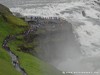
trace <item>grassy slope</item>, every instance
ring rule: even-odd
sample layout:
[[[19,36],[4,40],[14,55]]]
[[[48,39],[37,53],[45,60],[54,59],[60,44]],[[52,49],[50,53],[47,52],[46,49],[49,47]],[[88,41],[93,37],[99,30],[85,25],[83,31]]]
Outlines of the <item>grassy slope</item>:
[[[23,43],[19,41],[13,41],[9,43],[10,48],[12,49],[14,53],[15,53],[19,56],[20,62],[23,68],[25,68],[25,69],[28,73],[28,75],[61,75],[61,72],[60,72],[53,67],[46,63],[33,56],[26,53],[20,52],[16,50],[18,49],[17,45]]]
[[[18,18],[10,14],[6,14],[5,17],[6,17],[8,22],[11,23],[12,23],[19,26],[27,26],[27,23],[22,20],[21,20]]]
[[[10,57],[7,53],[2,47],[2,44],[4,39],[7,35],[12,33],[12,26],[11,28],[10,24],[6,23],[0,15],[0,75],[14,75],[12,74],[17,75],[22,75],[16,71],[12,65],[10,59]]]
[[[10,34],[16,34],[21,32],[25,29],[17,27],[20,26],[18,24],[14,25],[14,24],[10,22],[6,22],[4,18],[5,15],[7,14],[11,15],[11,13],[8,8],[0,4],[0,75],[22,75],[17,71],[15,69],[11,63],[11,59],[7,52],[2,48],[2,45],[4,38]],[[14,17],[13,16],[13,20],[16,20],[18,18]],[[25,25],[26,27],[25,22],[22,24],[20,25]],[[17,23],[17,21],[14,21],[14,23]],[[20,20],[18,21],[23,21],[21,20]],[[9,20],[11,20],[10,18]]]
[[[0,6],[0,11],[1,9],[0,16],[0,75],[21,75],[20,73],[15,70],[11,63],[10,57],[7,53],[2,47],[2,45],[4,38],[10,34],[10,35],[14,34],[12,35],[23,32],[24,28],[20,27],[21,26],[25,26],[23,27],[28,26],[26,25],[28,24],[23,21],[17,18],[10,14],[12,13],[5,7],[1,5]],[[20,44],[24,42],[22,42],[17,40],[14,41],[9,43],[9,45],[16,55],[17,54],[19,56],[20,62],[22,67],[25,68],[25,69],[28,73],[30,75],[59,75],[59,71],[57,70],[53,67],[48,64],[47,64],[35,57],[26,53],[21,52],[17,51],[18,47],[17,45],[20,43]],[[6,17],[6,21],[5,19]]]

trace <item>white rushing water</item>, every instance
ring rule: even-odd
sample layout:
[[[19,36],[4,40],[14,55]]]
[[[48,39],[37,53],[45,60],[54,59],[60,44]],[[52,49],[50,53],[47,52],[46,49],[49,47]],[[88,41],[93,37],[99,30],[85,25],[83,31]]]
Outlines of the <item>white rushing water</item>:
[[[56,67],[61,70],[63,71],[74,72],[100,72],[100,41],[100,10],[100,6],[92,0],[80,0],[72,2],[68,3],[48,3],[44,5],[43,4],[39,4],[44,6],[41,7],[38,7],[24,8],[26,6],[30,6],[30,4],[21,5],[18,7],[11,8],[9,9],[13,12],[17,12],[20,13],[25,16],[34,16],[49,17],[59,17],[63,19],[72,23],[73,29],[77,39],[80,44],[81,50],[81,57],[80,54],[77,58],[71,59],[72,58],[66,59],[66,60],[59,63]],[[77,75],[100,75],[98,74],[74,74]],[[86,15],[87,16],[83,16],[82,11],[84,11]]]

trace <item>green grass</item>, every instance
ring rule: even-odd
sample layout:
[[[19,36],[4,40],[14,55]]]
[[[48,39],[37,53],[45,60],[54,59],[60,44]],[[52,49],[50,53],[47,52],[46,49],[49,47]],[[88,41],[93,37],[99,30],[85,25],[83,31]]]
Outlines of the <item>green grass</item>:
[[[28,26],[28,24],[24,21],[21,19],[17,18],[17,17],[12,15],[12,14],[8,8],[1,4],[0,5],[0,15],[4,15],[2,16],[10,23],[14,25],[23,26]]]
[[[5,16],[7,19],[7,21],[13,24],[20,26],[27,26],[27,23],[24,21],[10,14],[6,14]]]
[[[0,75],[21,75],[20,72],[19,72],[15,69],[11,63],[11,59],[7,52],[8,51],[5,51],[2,47],[3,40],[4,40],[6,36],[10,35],[14,34],[13,35],[23,32],[25,30],[24,27],[20,27],[16,25],[18,24],[14,24],[10,22],[6,22],[3,16],[6,16],[3,14],[9,14],[7,13],[11,14],[11,13],[8,8],[7,8],[2,5],[0,5]],[[16,20],[16,22],[18,21],[21,22],[19,20]],[[11,18],[14,19],[16,18]],[[22,25],[23,26],[25,23]]]
[[[2,48],[2,45],[4,38],[10,34],[14,34],[17,30],[15,32],[11,26],[13,25],[9,25],[11,24],[5,22],[1,16],[0,17],[0,75],[22,75],[20,73],[16,71],[14,67],[12,66],[10,57],[6,51]]]
[[[11,61],[9,61],[10,60],[10,58],[8,54],[6,54],[6,52],[2,52],[0,51],[1,53],[0,53],[0,75],[21,75],[19,72],[16,71],[15,68],[12,66]],[[4,57],[4,54],[6,54]],[[5,57],[5,56],[7,56]],[[9,60],[8,59],[9,59]]]
[[[16,53],[19,57],[21,66],[28,72],[28,75],[61,75],[61,73],[52,66],[46,63],[41,60],[40,60],[37,58],[27,53],[24,53],[20,51],[17,51],[18,48],[17,45],[23,43],[19,41],[13,41],[9,43],[10,48],[12,49],[14,53]]]

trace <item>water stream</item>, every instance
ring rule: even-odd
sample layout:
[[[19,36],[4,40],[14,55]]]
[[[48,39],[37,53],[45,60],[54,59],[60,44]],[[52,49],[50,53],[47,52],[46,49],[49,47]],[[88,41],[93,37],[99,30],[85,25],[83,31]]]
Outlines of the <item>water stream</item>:
[[[20,65],[18,56],[12,52],[12,51],[8,45],[8,42],[13,39],[14,35],[12,38],[10,35],[6,37],[3,43],[3,48],[7,51],[11,58],[12,62],[12,63],[14,67],[17,71],[21,72],[22,75],[27,75],[26,70],[25,72],[24,67],[23,69]]]

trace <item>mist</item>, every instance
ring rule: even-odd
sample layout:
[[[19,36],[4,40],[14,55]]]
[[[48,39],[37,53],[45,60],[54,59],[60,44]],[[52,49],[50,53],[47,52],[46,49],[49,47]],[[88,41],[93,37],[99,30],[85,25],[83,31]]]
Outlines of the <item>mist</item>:
[[[42,29],[47,31],[46,32],[45,34],[41,34],[38,39],[39,41],[39,47],[38,45],[39,50],[37,50],[37,55],[38,53],[39,58],[54,66],[61,71],[67,72],[100,72],[99,71],[100,66],[98,62],[100,62],[100,58],[95,56],[96,57],[92,57],[84,56],[82,51],[81,48],[80,42],[76,39],[79,39],[77,38],[75,33],[73,32],[75,32],[72,26],[72,24],[64,20],[47,20]],[[74,74],[77,75],[84,75],[85,74],[78,74]],[[94,75],[95,74],[91,73],[90,75]],[[85,75],[88,75],[90,74],[88,73],[86,74]],[[99,75],[97,74],[96,73],[95,75]]]
[[[62,71],[68,71],[69,68],[70,73],[73,68],[77,68],[79,66],[77,62],[76,61],[76,59],[80,57],[81,56],[82,56],[80,48],[80,45],[76,38],[74,33],[72,32],[74,32],[72,28],[72,24],[64,20],[55,20],[53,21],[54,20],[50,20],[46,23],[45,23],[44,27],[44,31],[46,28],[47,30],[45,35],[41,35],[39,38],[39,46],[40,50],[37,52],[39,57],[43,60],[51,64],[57,68]],[[52,21],[54,22],[54,24],[49,23],[49,21]],[[76,63],[77,63],[77,65],[76,67]],[[52,28],[53,27],[55,28]]]

